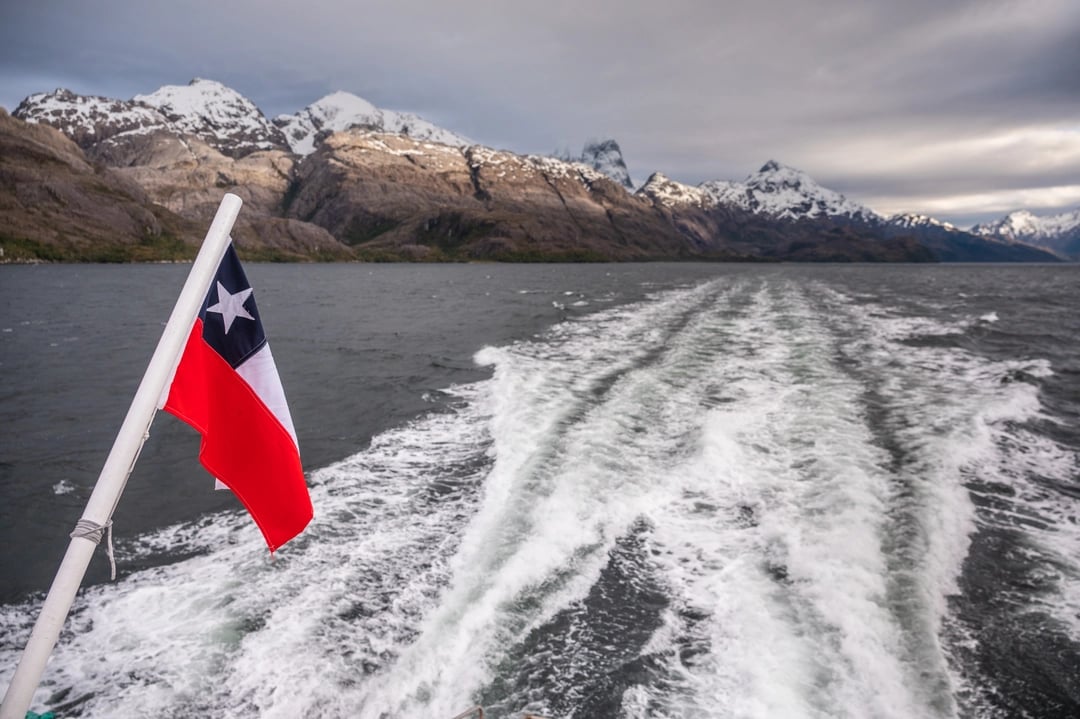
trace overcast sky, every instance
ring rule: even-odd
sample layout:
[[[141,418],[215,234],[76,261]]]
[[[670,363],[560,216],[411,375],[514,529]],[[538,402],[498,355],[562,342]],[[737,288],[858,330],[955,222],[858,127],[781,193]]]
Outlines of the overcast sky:
[[[331,91],[346,90],[388,109],[411,111],[481,143],[509,150],[547,154],[567,146],[577,152],[588,138],[616,138],[633,176],[639,183],[655,170],[692,185],[708,179],[741,179],[771,158],[804,170],[823,183],[885,214],[912,210],[964,225],[1024,207],[1045,215],[1080,207],[1080,0],[665,0],[434,1],[260,0],[79,0],[4,0],[0,9],[0,105],[12,111],[25,95],[66,86],[74,92],[126,99],[199,76],[220,81],[252,99],[268,116],[295,112]]]

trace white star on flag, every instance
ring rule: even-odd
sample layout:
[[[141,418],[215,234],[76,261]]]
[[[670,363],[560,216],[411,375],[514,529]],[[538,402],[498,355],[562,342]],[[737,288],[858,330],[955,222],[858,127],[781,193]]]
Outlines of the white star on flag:
[[[254,290],[250,287],[234,294],[228,292],[221,282],[217,282],[218,298],[218,303],[207,308],[207,312],[215,312],[222,315],[226,334],[228,333],[234,320],[238,317],[254,320],[255,318],[249,314],[243,305]]]

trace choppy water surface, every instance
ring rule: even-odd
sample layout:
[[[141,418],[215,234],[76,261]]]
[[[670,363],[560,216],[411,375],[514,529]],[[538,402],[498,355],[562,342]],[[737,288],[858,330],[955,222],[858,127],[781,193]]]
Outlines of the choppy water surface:
[[[648,265],[581,267],[253,267],[250,271],[305,451],[317,520],[270,563],[254,525],[226,499],[198,499],[208,486],[194,462],[194,441],[172,424],[153,439],[117,515],[121,579],[83,592],[37,698],[42,707],[67,703],[70,716],[449,717],[478,702],[495,718],[527,711],[556,717],[1072,717],[1080,713],[1080,269],[1073,267],[763,267]],[[105,335],[124,328],[97,308],[179,272],[164,268],[35,268],[1,268],[5,427],[27,406],[43,414],[3,444],[5,525],[23,527],[49,497],[79,508],[94,477],[57,478],[59,471],[104,459],[109,439],[73,437],[69,455],[47,428],[73,426],[86,414],[59,401],[67,393],[91,405],[102,392],[129,396],[136,381],[112,377]],[[0,607],[0,682],[7,683],[55,557],[5,535],[7,604]],[[65,371],[27,363],[39,335],[74,353],[107,387],[67,387],[37,406],[27,388]],[[70,310],[21,319],[25,296],[60,279],[97,300]],[[126,320],[152,336],[161,325],[143,309]],[[46,476],[15,492],[42,463]]]

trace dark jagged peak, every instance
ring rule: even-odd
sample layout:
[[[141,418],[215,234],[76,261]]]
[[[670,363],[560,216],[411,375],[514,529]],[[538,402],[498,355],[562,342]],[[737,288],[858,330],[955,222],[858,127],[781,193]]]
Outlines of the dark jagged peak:
[[[619,145],[614,139],[588,140],[583,149],[580,161],[585,164],[606,175],[628,190],[633,190],[633,185]]]
[[[585,144],[580,156],[575,156],[568,147],[560,147],[549,156],[566,163],[574,163],[581,164],[604,175],[628,191],[633,192],[634,187],[620,147],[614,139],[608,139],[602,140],[590,139]]]

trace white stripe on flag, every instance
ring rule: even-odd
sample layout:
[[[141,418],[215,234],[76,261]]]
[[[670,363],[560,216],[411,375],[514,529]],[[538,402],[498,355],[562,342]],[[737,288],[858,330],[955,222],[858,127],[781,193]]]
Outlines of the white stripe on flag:
[[[298,442],[284,392],[269,345],[267,342],[261,349],[236,368],[236,372],[242,377],[288,432],[298,448]]]

